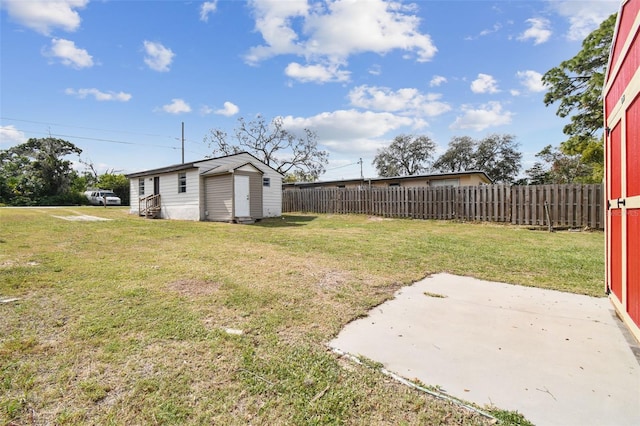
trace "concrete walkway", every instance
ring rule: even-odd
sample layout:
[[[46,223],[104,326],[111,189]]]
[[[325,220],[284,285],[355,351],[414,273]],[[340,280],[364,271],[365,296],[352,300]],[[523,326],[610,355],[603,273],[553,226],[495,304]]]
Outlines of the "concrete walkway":
[[[630,346],[634,344],[625,334],[607,298],[597,298],[554,291],[485,281],[446,274],[437,274],[399,291],[395,298],[373,309],[368,316],[351,323],[330,343],[332,347],[356,356],[361,355],[383,364],[389,370],[408,379],[416,378],[428,385],[438,386],[448,394],[483,406],[492,404],[502,409],[518,411],[537,425],[640,425],[640,365]]]

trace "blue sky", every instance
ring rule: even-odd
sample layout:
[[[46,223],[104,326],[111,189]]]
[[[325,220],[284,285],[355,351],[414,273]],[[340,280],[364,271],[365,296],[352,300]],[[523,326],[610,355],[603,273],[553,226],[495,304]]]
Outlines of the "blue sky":
[[[523,170],[531,166],[537,152],[547,144],[556,145],[566,139],[561,130],[567,121],[555,116],[556,106],[544,107],[540,75],[579,52],[583,38],[619,7],[619,1],[417,1],[409,2],[374,0],[350,1],[275,0],[237,1],[177,1],[1,0],[0,17],[0,150],[34,138],[53,136],[68,140],[83,149],[82,160],[91,162],[101,171],[131,172],[181,163],[181,122],[185,127],[185,161],[200,160],[211,152],[204,140],[212,128],[232,133],[240,116],[250,120],[260,114],[270,120],[281,115],[287,128],[297,133],[306,128],[316,131],[320,147],[330,152],[328,169],[322,180],[360,177],[360,157],[366,178],[377,175],[371,163],[377,150],[388,145],[397,134],[427,135],[437,143],[439,155],[453,136],[484,137],[492,133],[513,133],[523,153]]]

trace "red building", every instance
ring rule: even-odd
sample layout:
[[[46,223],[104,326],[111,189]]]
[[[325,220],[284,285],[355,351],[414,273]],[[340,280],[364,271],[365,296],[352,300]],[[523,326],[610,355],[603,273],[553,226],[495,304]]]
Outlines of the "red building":
[[[640,95],[640,0],[623,0],[618,15],[604,86],[605,140],[605,183],[607,204],[606,243],[606,287],[616,311],[635,336],[640,342]]]

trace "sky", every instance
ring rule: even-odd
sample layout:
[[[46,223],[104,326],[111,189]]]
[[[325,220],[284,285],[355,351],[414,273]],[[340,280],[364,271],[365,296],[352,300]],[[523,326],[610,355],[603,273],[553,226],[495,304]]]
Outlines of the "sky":
[[[533,165],[535,154],[548,144],[556,146],[567,138],[561,131],[568,120],[555,116],[557,105],[545,106],[542,74],[579,52],[583,38],[620,7],[619,0],[578,1],[458,0],[437,1],[351,0],[158,1],[84,0],[0,0],[0,149],[6,149],[32,138],[54,137],[68,140],[83,150],[81,160],[92,163],[99,172],[128,173],[182,163],[182,126],[184,122],[184,162],[204,159],[213,153],[206,140],[212,129],[220,129],[232,135],[240,117],[250,122],[259,115],[269,120],[281,116],[287,129],[299,135],[307,128],[316,133],[319,147],[329,153],[329,164],[321,180],[375,177],[374,156],[400,134],[429,136],[437,145],[436,157],[445,151],[452,137],[469,136],[477,140],[494,133],[514,135],[523,156],[523,171]]]

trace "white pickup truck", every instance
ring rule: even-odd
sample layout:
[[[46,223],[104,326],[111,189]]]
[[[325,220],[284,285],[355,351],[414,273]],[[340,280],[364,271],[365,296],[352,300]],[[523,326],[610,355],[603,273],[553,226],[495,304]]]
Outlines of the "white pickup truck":
[[[107,206],[121,206],[121,200],[116,194],[111,191],[107,190],[92,190],[90,191],[86,191],[85,195],[89,201],[92,205]]]

